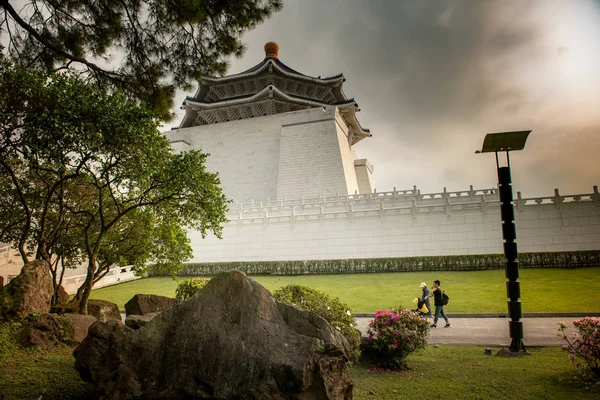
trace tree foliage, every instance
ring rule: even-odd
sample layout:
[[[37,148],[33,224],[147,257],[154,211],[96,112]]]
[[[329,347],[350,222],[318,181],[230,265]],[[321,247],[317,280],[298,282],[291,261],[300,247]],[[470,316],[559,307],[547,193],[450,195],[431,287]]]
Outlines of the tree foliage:
[[[12,66],[9,62],[0,60],[0,180],[3,184],[0,203],[0,241],[15,243],[25,263],[32,256],[52,262],[53,257],[64,257],[71,260],[85,255],[88,265],[86,280],[78,292],[81,313],[86,311],[87,300],[93,284],[113,264],[127,261],[139,265],[152,260],[164,266],[179,265],[192,254],[185,233],[188,228],[194,228],[204,235],[210,230],[219,237],[226,219],[227,201],[221,190],[218,175],[205,171],[206,154],[195,151],[175,154],[167,140],[157,129],[158,119],[150,112],[129,101],[120,93],[107,93],[97,86],[65,73],[46,74]]]
[[[224,57],[232,55],[241,56],[245,49],[240,39],[242,34],[264,20],[282,7],[282,0],[67,0],[28,0],[24,2],[0,0],[0,36],[7,44],[7,51],[26,65],[39,65],[49,69],[74,67],[87,73],[102,85],[114,85],[159,113],[163,119],[169,119],[176,88],[190,89],[190,83],[204,76],[224,73],[227,65]]]

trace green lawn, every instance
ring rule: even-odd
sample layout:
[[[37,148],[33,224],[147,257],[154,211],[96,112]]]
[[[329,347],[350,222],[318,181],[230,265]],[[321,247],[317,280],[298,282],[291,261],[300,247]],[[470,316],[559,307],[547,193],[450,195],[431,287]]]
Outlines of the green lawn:
[[[375,312],[376,310],[401,305],[409,308],[413,308],[412,299],[420,295],[419,284],[424,280],[430,288],[434,279],[440,279],[443,288],[450,297],[450,302],[446,309],[450,313],[484,313],[507,312],[504,270],[492,270],[490,271],[456,272],[426,272],[303,276],[257,276],[253,278],[272,291],[282,286],[292,283],[304,285],[321,290],[347,303],[353,312]],[[585,268],[581,269],[520,269],[520,276],[523,307],[523,312],[600,312],[600,291],[592,289],[600,287],[600,268]],[[174,297],[177,281],[170,278],[148,278],[92,291],[91,297],[116,302],[122,310],[126,302],[136,294],[155,294]]]
[[[83,382],[74,368],[74,360],[72,353],[74,349],[66,346],[59,346],[54,351],[48,352],[37,349],[21,349],[14,339],[14,325],[0,323],[0,398],[8,400],[43,399],[69,399],[74,400],[97,399],[95,388],[90,384]]]
[[[571,383],[576,372],[576,367],[567,361],[567,353],[558,347],[530,348],[532,356],[514,357],[501,357],[485,355],[483,347],[469,346],[427,346],[427,348],[409,356],[409,372],[369,372],[366,365],[357,365],[352,370],[352,376],[355,382],[354,400],[405,399],[548,399],[600,399],[600,386]],[[493,355],[499,350],[494,348]]]

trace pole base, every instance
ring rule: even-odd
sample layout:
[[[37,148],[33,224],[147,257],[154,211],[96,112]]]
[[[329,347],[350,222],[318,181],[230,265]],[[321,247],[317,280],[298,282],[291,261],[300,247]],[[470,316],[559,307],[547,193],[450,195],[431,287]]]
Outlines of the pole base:
[[[512,352],[526,351],[525,347],[523,343],[522,339],[517,339],[513,338],[509,347],[509,350]]]
[[[526,349],[521,339],[513,339],[509,348],[504,348],[498,351],[497,356],[504,356],[508,357],[526,355],[532,356]]]

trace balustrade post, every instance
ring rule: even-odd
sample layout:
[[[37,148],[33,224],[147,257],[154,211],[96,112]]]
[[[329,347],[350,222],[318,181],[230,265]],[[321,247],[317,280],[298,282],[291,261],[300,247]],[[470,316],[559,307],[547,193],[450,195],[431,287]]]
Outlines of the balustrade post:
[[[448,218],[451,214],[450,206],[449,195],[447,192],[447,188],[445,187],[444,186],[442,196],[443,198],[445,210],[447,216]]]
[[[560,208],[561,204],[564,200],[564,198],[560,196],[559,189],[555,188],[554,190],[555,196],[554,194],[553,202],[556,208]]]
[[[517,207],[517,210],[522,212],[525,202],[522,198],[522,195],[520,191],[518,191],[517,194],[517,198],[515,202]]]
[[[487,207],[488,209],[487,203],[484,195],[481,196],[480,205],[482,214],[485,215],[487,214]]]

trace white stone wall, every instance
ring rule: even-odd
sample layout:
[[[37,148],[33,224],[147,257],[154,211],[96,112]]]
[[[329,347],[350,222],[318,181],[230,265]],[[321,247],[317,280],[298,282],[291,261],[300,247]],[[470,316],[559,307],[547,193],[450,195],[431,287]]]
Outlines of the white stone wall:
[[[353,152],[349,143],[349,131],[337,109],[335,111],[335,124],[340,154],[342,163],[346,186],[345,191],[340,191],[339,194],[354,194],[359,192],[359,190],[356,173],[354,166],[354,162],[357,157]],[[320,194],[326,195],[324,192]]]
[[[369,195],[329,197],[236,205],[230,213],[231,223],[225,228],[222,241],[212,237],[202,240],[199,234],[191,232],[194,257],[193,262],[332,259],[396,257],[475,254],[498,254],[503,252],[499,204],[495,190],[471,191],[422,195],[411,191],[380,193]],[[541,252],[591,250],[600,250],[600,195],[596,192],[578,196],[519,199],[516,206],[517,241],[519,252]]]
[[[373,166],[369,163],[367,159],[355,159],[354,164],[355,172],[357,180],[359,194],[367,194],[372,193],[374,189],[373,180]]]
[[[174,145],[175,150],[184,150],[195,149],[211,154],[207,162],[207,169],[212,172],[219,172],[223,189],[228,197],[240,201],[250,201],[254,199],[260,199],[275,198],[277,191],[277,173],[279,158],[279,146],[281,125],[279,114],[251,119],[232,121],[227,123],[193,127],[168,131],[165,135]]]
[[[340,193],[348,194],[344,172],[342,156],[339,149],[338,138],[335,126],[334,114],[332,110],[324,111],[320,108],[283,114],[281,136],[280,157],[277,184],[277,199],[281,200],[286,198],[307,195],[317,196],[320,192],[331,196]]]
[[[330,195],[354,193],[358,188],[353,162],[356,157],[349,146],[344,124],[336,108],[313,108],[305,110],[204,126],[199,126],[168,131],[164,134],[172,143],[176,151],[195,149],[211,154],[207,162],[208,171],[219,172],[224,192],[229,198],[240,202],[261,201],[321,194]]]

